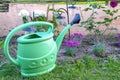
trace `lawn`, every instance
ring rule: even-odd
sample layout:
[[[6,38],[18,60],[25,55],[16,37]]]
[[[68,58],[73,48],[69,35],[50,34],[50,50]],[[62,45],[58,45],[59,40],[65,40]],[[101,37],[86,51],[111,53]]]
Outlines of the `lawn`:
[[[114,60],[114,56],[110,56],[107,58],[99,58],[96,60],[92,57],[90,55],[86,55],[81,58],[77,60],[76,60],[71,57],[67,58],[63,61],[59,62],[57,60],[56,64],[56,68],[52,71],[49,73],[48,73],[41,75],[33,77],[25,77],[21,76],[19,69],[19,68],[12,64],[8,62],[1,62],[0,65],[0,80],[120,80],[120,57],[118,60]]]

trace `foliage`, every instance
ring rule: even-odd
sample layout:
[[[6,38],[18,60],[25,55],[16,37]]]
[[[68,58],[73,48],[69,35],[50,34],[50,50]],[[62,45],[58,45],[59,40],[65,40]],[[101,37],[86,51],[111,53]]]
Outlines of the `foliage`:
[[[59,25],[57,18],[59,13],[64,13],[64,11],[58,9],[54,9],[49,7],[50,5],[48,7],[48,14],[51,10],[53,13],[53,15],[52,20],[48,20],[48,22],[50,22],[54,24],[54,38],[57,39],[55,38],[59,35],[60,31],[58,29],[58,23]]]
[[[120,62],[119,58],[117,61],[113,59],[113,57],[112,56],[107,58],[100,58],[96,60],[92,57],[88,55],[84,56],[77,60],[75,60],[71,58],[71,63],[63,62],[59,63],[54,70],[46,74],[33,77],[25,77],[21,76],[20,72],[16,67],[16,66],[9,63],[8,62],[4,63],[0,63],[0,73],[2,72],[2,74],[0,74],[0,79],[1,80],[119,80],[120,78],[119,74],[120,75],[119,71],[120,69],[119,64],[120,66],[119,60]]]
[[[23,24],[24,23],[28,23],[29,22],[28,18],[29,20],[30,13],[26,10],[23,9],[19,11],[21,12],[18,13],[18,17],[19,15],[22,19]],[[35,30],[36,29],[32,26],[31,26],[27,28],[22,29],[24,30],[22,31],[29,32],[34,32]]]
[[[0,42],[0,55],[3,54],[3,50],[4,44],[4,40],[3,40],[1,41]]]
[[[117,20],[120,16],[120,15],[116,15],[115,16],[116,12],[117,14],[119,9],[114,9],[112,10],[108,9],[104,9],[106,8],[102,6],[97,4],[92,4],[94,5],[88,5],[90,6],[84,9],[85,12],[92,11],[91,15],[89,16],[87,20],[81,22],[81,26],[85,28],[86,28],[86,30],[93,34],[94,34],[95,38],[94,42],[95,40],[95,45],[96,46],[92,47],[96,49],[92,49],[96,52],[97,52],[101,53],[97,55],[99,55],[103,53],[106,52],[104,50],[106,49],[103,47],[106,47],[101,44],[103,44],[102,41],[104,41],[104,35],[107,31],[116,30],[118,29],[112,26],[111,27],[111,23],[115,20]],[[102,10],[102,12],[103,12],[110,17],[105,17],[103,20],[99,21],[97,19],[97,15],[100,15],[98,11],[97,13],[97,10]],[[105,27],[103,28],[101,30],[101,27]],[[96,51],[97,50],[99,51]],[[102,53],[101,52],[102,50]]]
[[[31,21],[46,21],[46,22],[49,22],[52,23],[55,27],[59,26],[57,24],[56,18],[54,17],[52,18],[52,20],[48,20],[47,16],[48,17],[45,11],[42,11],[42,10],[33,10],[32,15],[30,15],[30,13],[27,10],[22,10],[19,12],[19,14],[18,14],[20,17],[22,17],[23,23],[31,22]],[[46,31],[48,29],[44,26],[41,25],[41,26],[34,26],[34,27],[33,26],[29,27],[29,29],[26,29],[25,31],[35,31],[35,28],[36,28],[36,32],[39,32],[39,31]],[[48,9],[48,10],[50,10]],[[34,27],[36,27],[34,28]],[[48,7],[49,8],[49,7]]]
[[[0,49],[3,48],[4,44],[4,40],[0,41]]]
[[[74,55],[76,53],[77,49],[77,46],[78,48],[81,43],[83,39],[83,35],[80,33],[75,33],[71,35],[70,38],[66,39],[63,43],[63,46],[65,46],[66,50],[65,54],[72,55]]]
[[[83,25],[86,29],[87,30],[91,33],[93,33],[95,36],[98,42],[98,39],[103,39],[103,36],[107,31],[112,30],[118,30],[116,28],[111,26],[110,24],[115,20],[117,20],[120,16],[120,15],[114,16],[118,11],[119,9],[112,10],[106,9],[104,9],[104,7],[100,5],[97,4],[95,9],[95,7],[92,7],[95,5],[90,5],[89,7],[84,9],[84,11],[87,11],[85,12],[92,10],[92,13],[88,19],[82,22],[81,21],[82,27]],[[96,9],[100,10],[101,8],[103,12],[107,14],[106,15],[110,16],[109,17],[105,17],[102,21],[97,21],[96,18],[97,20],[97,15],[101,15],[96,11],[94,10]],[[106,28],[104,29],[99,29],[102,27]]]
[[[49,11],[53,11],[55,13],[64,13],[64,11],[57,9],[51,9],[50,7]]]
[[[32,18],[31,16],[31,21],[47,21],[47,18],[44,16],[39,16]],[[43,25],[39,26],[33,26],[36,28],[36,32],[47,31],[47,27],[45,26],[41,26]]]
[[[105,54],[106,50],[106,46],[104,42],[103,43],[101,42],[96,44],[95,44],[93,48],[93,52],[96,56],[101,57],[107,56]]]
[[[2,77],[2,76],[7,76],[7,75],[12,76],[14,74],[14,75],[18,75],[17,73],[19,73],[17,66],[6,62],[2,62],[0,63],[0,77]],[[15,74],[16,73],[16,74]]]

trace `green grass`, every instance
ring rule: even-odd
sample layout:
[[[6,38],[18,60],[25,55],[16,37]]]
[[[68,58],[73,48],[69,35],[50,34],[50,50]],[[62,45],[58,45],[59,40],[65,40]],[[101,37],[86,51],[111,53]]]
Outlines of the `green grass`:
[[[57,65],[55,69],[49,73],[47,73],[43,75],[32,77],[22,77],[20,73],[19,68],[18,68],[14,65],[7,62],[6,63],[1,62],[0,67],[0,80],[120,80],[120,59],[116,60],[113,59],[113,57],[104,58],[100,58],[96,60],[92,59],[94,58],[90,56],[83,56],[85,57],[78,59],[80,60],[75,60],[72,58],[67,59],[61,62],[57,62]]]

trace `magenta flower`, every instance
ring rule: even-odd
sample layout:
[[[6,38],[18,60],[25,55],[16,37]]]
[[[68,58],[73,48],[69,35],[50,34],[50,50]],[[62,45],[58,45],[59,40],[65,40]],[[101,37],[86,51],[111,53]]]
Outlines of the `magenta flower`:
[[[71,35],[69,39],[67,39],[64,41],[63,42],[63,46],[64,46],[69,49],[70,48],[74,48],[80,46],[78,45],[82,43],[81,42],[83,39],[83,35],[80,33],[75,33]]]
[[[79,33],[74,33],[74,36],[79,36]]]
[[[72,47],[77,47],[79,44],[79,42],[73,42],[72,45]]]
[[[120,33],[118,33],[118,38],[120,38]]]
[[[120,46],[120,43],[118,43],[118,46]]]
[[[61,44],[64,46],[68,43],[65,41]]]
[[[116,0],[111,0],[110,2],[110,6],[113,8],[117,6],[118,5],[118,1]]]

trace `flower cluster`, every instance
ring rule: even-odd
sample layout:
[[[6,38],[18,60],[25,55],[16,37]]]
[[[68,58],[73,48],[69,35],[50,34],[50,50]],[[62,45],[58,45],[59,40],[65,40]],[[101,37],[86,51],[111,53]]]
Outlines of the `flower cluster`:
[[[41,10],[33,10],[31,13],[31,14],[26,10],[22,9],[24,10],[20,10],[20,13],[19,11],[18,16],[22,17],[23,24],[24,23],[26,23],[30,21],[39,21],[39,20],[43,21],[42,18],[43,20],[45,16],[46,18],[46,12]],[[33,26],[29,26],[31,27],[25,28],[22,30],[28,32],[33,32],[37,30],[37,28],[36,30]]]
[[[19,11],[18,16],[22,17],[26,17],[30,15],[28,11],[23,9],[24,10],[20,10],[20,13]]]
[[[120,33],[118,33],[118,36],[117,36],[119,40],[118,42],[118,46],[120,46]]]
[[[69,39],[67,39],[64,41],[63,42],[63,46],[67,47],[65,48],[75,47],[79,46],[81,42],[83,39],[83,35],[80,33],[75,33],[71,35]]]
[[[80,33],[75,33],[71,35],[69,39],[67,39],[64,41],[63,42],[63,46],[65,46],[66,50],[65,54],[73,56],[76,52],[77,50],[77,48],[81,43],[83,39],[83,35]]]
[[[32,15],[31,16],[35,15],[33,16],[36,17],[41,17],[39,16],[43,17],[41,16],[46,16],[46,12],[42,10],[34,10]]]

